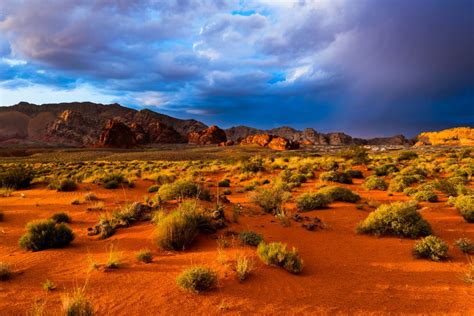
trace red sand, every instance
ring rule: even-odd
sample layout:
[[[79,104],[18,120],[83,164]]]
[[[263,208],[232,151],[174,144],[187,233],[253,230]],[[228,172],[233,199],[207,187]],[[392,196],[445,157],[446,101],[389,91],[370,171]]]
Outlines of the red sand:
[[[355,231],[356,224],[367,216],[369,209],[357,210],[354,204],[332,203],[330,209],[303,213],[311,217],[318,216],[327,225],[327,229],[309,232],[293,221],[290,227],[282,227],[271,215],[263,214],[249,202],[247,193],[234,193],[228,197],[233,203],[240,202],[245,209],[239,224],[231,224],[228,230],[239,231],[250,229],[262,233],[267,241],[282,241],[298,248],[305,264],[304,272],[297,276],[275,267],[264,266],[256,257],[256,271],[243,283],[238,282],[232,269],[232,261],[238,253],[255,254],[255,249],[240,247],[237,242],[233,247],[224,249],[223,253],[229,260],[229,267],[218,262],[216,236],[202,234],[195,245],[185,252],[163,252],[158,250],[153,240],[154,226],[151,222],[142,222],[119,231],[106,241],[87,236],[87,229],[97,221],[97,212],[86,211],[87,203],[76,206],[69,204],[74,197],[82,197],[86,191],[60,193],[40,188],[15,192],[12,197],[0,198],[0,208],[5,214],[5,219],[0,224],[0,261],[11,264],[15,272],[11,280],[0,283],[0,315],[24,315],[37,299],[46,300],[48,314],[57,314],[61,304],[61,296],[74,287],[87,284],[87,293],[99,315],[206,314],[226,313],[237,314],[342,314],[367,315],[394,314],[433,314],[474,315],[474,287],[463,282],[462,277],[467,268],[467,258],[452,244],[456,238],[467,237],[474,241],[474,225],[466,223],[456,210],[445,205],[445,197],[439,203],[426,203],[421,212],[433,227],[435,233],[450,244],[450,260],[441,263],[413,259],[411,253],[415,240],[357,235]],[[59,211],[67,211],[73,219],[71,226],[76,234],[76,240],[68,248],[26,253],[18,247],[18,240],[25,231],[24,225],[33,219],[46,218]],[[188,266],[202,263],[218,269],[220,273],[218,289],[198,295],[183,292],[175,284],[175,277]],[[110,191],[93,186],[93,192],[104,201],[109,212],[121,201],[142,201],[150,182],[138,182],[136,188]],[[89,257],[100,263],[106,263],[108,246],[113,243],[122,255],[123,268],[107,272],[95,270],[89,272]],[[365,198],[378,201],[407,199],[399,193],[389,198],[387,192],[360,190],[359,185],[350,185],[351,189],[356,190]],[[145,247],[152,249],[154,256],[153,264],[138,263],[135,258],[136,252]],[[47,293],[41,285],[46,279],[52,280],[58,289]],[[315,186],[313,182],[298,189],[299,193]],[[294,204],[289,204],[290,211],[294,211]],[[226,207],[230,218],[231,205]],[[256,215],[248,215],[251,208]]]

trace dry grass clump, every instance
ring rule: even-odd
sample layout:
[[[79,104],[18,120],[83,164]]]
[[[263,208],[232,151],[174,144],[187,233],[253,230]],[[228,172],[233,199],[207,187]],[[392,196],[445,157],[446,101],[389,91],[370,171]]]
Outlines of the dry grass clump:
[[[140,249],[136,256],[136,259],[141,262],[146,263],[151,263],[153,260],[153,256],[151,250],[147,248],[142,248],[144,249]]]
[[[62,311],[65,316],[94,316],[94,309],[92,303],[86,295],[85,287],[77,287],[69,293],[62,297]]]
[[[422,236],[427,236],[431,234],[431,227],[427,221],[423,219],[420,213],[418,212],[416,203],[410,202],[397,202],[390,204],[385,204],[380,206],[373,212],[368,215],[366,219],[360,222],[357,227],[357,232],[360,233],[371,234],[379,236],[384,236],[388,235],[412,238],[416,238]]]
[[[298,253],[295,247],[291,251],[287,249],[287,245],[279,242],[274,242],[267,244],[263,242],[259,244],[257,249],[257,253],[260,258],[265,264],[269,265],[273,265],[281,267],[290,272],[294,274],[300,274],[303,268],[303,262]]]
[[[470,254],[474,253],[474,244],[470,239],[466,238],[459,238],[461,239],[457,239],[454,243],[463,253]]]
[[[237,276],[238,280],[241,282],[248,278],[254,269],[255,264],[252,258],[252,257],[247,256],[243,255],[239,255],[238,257],[237,255],[235,269]]]
[[[259,245],[263,240],[263,236],[253,231],[243,231],[239,233],[238,237],[240,241],[242,244],[251,246],[255,247]]]
[[[185,290],[190,291],[195,293],[199,293],[210,289],[216,286],[217,282],[217,273],[213,270],[207,267],[201,266],[195,266],[185,270],[177,277],[176,281],[178,286]]]
[[[0,262],[0,281],[6,281],[10,279],[12,275],[12,271],[10,265],[4,262]]]

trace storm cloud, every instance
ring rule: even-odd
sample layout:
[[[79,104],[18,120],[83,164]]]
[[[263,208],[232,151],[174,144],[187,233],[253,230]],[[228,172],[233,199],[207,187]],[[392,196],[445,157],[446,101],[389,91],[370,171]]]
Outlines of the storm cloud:
[[[165,1],[116,1],[4,0],[0,4],[0,105],[18,102],[19,90],[34,91],[39,89],[72,93],[86,85],[92,101],[104,99],[139,108],[146,107],[180,117],[192,117],[225,126],[245,124],[266,128],[284,125],[328,131],[343,130],[360,136],[385,135],[400,133],[412,135],[422,130],[474,124],[474,1],[403,0],[397,1],[384,0],[226,1],[187,0]],[[28,101],[42,103],[40,95],[28,94]]]

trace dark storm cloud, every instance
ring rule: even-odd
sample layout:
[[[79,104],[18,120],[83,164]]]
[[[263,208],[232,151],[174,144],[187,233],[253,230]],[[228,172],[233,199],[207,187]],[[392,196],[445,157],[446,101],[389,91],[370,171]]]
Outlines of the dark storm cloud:
[[[283,124],[327,130],[345,130],[361,135],[387,134],[473,123],[474,116],[474,1],[461,0],[451,1],[426,0],[412,1],[373,0],[241,1],[182,0],[168,1],[145,0],[141,1],[110,0],[88,1],[31,0],[23,1],[5,0],[0,3],[0,54],[1,88],[38,84],[69,89],[74,82],[82,82],[104,90],[126,104],[136,106],[158,106],[158,110],[180,116],[194,116],[207,122],[227,125],[250,124],[267,127]]]

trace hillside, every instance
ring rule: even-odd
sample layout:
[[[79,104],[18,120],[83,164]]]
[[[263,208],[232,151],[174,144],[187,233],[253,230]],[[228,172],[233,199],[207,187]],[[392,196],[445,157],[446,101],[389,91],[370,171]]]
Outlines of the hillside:
[[[474,128],[468,127],[458,127],[435,132],[426,132],[422,133],[417,137],[418,141],[415,146],[432,145],[437,146],[441,145],[450,146],[474,146]]]

